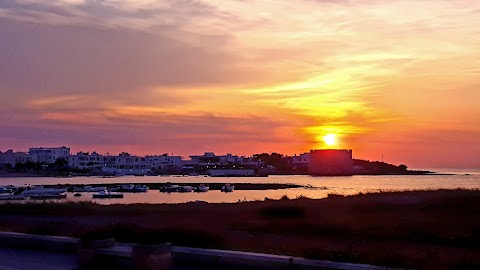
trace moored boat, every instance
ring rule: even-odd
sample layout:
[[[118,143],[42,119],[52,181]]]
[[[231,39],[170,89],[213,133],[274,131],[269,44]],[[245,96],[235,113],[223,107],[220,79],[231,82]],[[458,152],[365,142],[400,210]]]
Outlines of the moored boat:
[[[93,194],[93,198],[123,198],[124,196],[124,194],[120,193],[105,191],[100,191],[99,193],[95,194]]]
[[[13,189],[1,186],[0,187],[0,194],[9,194],[13,192]]]
[[[126,185],[122,185],[118,190],[118,191],[127,192],[135,192],[133,193],[142,192],[147,192],[149,188],[145,185],[141,185],[125,184]]]
[[[75,187],[73,190],[73,192],[98,192],[106,190],[106,187],[96,187],[88,186],[84,186],[82,187]]]
[[[25,199],[25,195],[23,194],[18,194],[14,195],[0,195],[0,201],[5,200],[23,200]]]
[[[180,186],[178,190],[178,192],[191,192],[195,189],[191,186]]]
[[[67,189],[65,188],[44,188],[44,186],[34,186],[33,188],[25,190],[23,193],[25,196],[29,197],[32,195],[46,195],[50,194],[55,195],[61,194],[67,191]]]
[[[180,186],[178,185],[172,185],[171,183],[167,183],[166,185],[160,188],[160,191],[163,192],[169,192],[167,193],[173,192],[177,192],[180,188]]]
[[[35,194],[29,195],[30,199],[44,200],[51,199],[64,199],[68,196],[66,195],[68,194],[62,193],[58,194]]]
[[[208,192],[209,188],[209,186],[205,184],[200,184],[195,190],[198,192]]]
[[[234,185],[229,184],[225,184],[221,189],[222,192],[233,192],[234,190]]]

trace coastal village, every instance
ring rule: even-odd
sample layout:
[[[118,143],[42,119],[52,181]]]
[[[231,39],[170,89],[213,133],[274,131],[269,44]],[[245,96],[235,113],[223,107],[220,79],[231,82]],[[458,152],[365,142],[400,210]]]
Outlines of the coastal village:
[[[16,152],[9,150],[0,153],[0,172],[7,173],[45,172],[56,173],[67,173],[71,175],[97,175],[110,176],[133,175],[139,176],[150,175],[203,175],[228,177],[229,176],[265,176],[277,174],[301,174],[333,176],[340,175],[367,174],[400,174],[410,172],[405,165],[397,166],[381,162],[372,162],[353,159],[352,150],[329,149],[321,150],[311,150],[310,152],[292,156],[286,156],[276,153],[268,153],[256,154],[248,157],[229,154],[217,155],[213,152],[207,152],[202,155],[191,155],[188,160],[180,156],[166,154],[147,156],[138,156],[123,152],[117,155],[101,154],[94,152],[80,152],[73,154],[68,146],[50,148],[46,147],[39,147],[29,148],[29,152]]]

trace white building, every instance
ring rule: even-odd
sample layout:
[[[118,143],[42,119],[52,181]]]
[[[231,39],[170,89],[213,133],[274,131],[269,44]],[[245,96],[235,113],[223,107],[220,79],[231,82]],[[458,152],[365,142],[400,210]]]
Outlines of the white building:
[[[308,166],[310,162],[310,153],[303,153],[303,154],[292,156],[291,159],[292,165],[297,166]]]
[[[90,153],[88,152],[79,152],[75,155],[70,155],[69,160],[69,167],[73,168],[84,169],[88,169],[101,170],[104,166],[106,159],[104,156],[99,154],[95,152]]]
[[[188,165],[196,165],[201,166],[218,165],[239,164],[243,164],[245,158],[240,156],[229,154],[225,155],[217,156],[212,152],[205,152],[204,155],[194,155],[190,156],[191,160],[187,161]]]
[[[90,153],[86,152],[79,152],[75,155],[71,155],[69,159],[69,167],[73,168],[98,170],[109,174],[130,175],[143,175],[155,170],[176,169],[180,169],[184,164],[181,156],[171,156],[167,155],[151,156],[142,157],[138,156],[133,156],[127,153],[123,153],[114,156],[106,155],[101,155],[95,152]]]
[[[122,175],[144,175],[150,172],[153,166],[147,162],[145,157],[133,156],[127,153],[123,152],[117,156],[104,156],[104,162],[102,170],[103,172]]]
[[[54,162],[58,159],[63,159],[68,160],[70,155],[70,148],[63,146],[64,147],[52,148],[45,148],[41,147],[37,148],[30,148],[29,151],[29,155],[33,162],[56,163]]]
[[[172,169],[174,170],[179,169],[183,167],[184,163],[181,156],[171,156],[164,154],[166,155],[154,156],[146,156],[145,158],[147,163],[151,165],[151,167],[157,170],[167,170]]]

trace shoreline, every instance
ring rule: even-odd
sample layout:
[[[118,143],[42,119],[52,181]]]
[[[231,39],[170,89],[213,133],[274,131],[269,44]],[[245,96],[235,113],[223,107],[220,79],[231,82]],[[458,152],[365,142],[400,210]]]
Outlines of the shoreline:
[[[422,172],[406,173],[386,173],[382,174],[372,173],[359,173],[351,175],[328,175],[322,176],[303,174],[270,174],[269,176],[293,176],[304,175],[314,177],[339,177],[362,176],[426,176],[439,176],[460,175],[464,174],[450,173],[439,173],[427,171],[420,171]],[[0,173],[0,178],[44,178],[74,178],[81,177],[104,178],[119,178],[125,176],[114,176],[92,175],[76,175],[72,176],[60,175],[43,174],[23,173]],[[204,177],[221,178],[256,178],[257,176],[234,176],[214,177],[206,175]],[[137,177],[174,177],[178,175],[146,175],[144,176],[135,176]],[[262,178],[268,178],[268,176],[258,176]],[[188,177],[188,175],[179,175],[183,177]],[[127,176],[133,176],[135,175],[124,175]]]
[[[307,188],[307,186],[300,185],[296,184],[290,184],[268,183],[233,183],[235,190],[263,190],[299,188]],[[129,183],[95,183],[93,184],[62,184],[42,185],[45,187],[57,187],[61,188],[82,187],[88,186],[97,187],[112,187],[124,185]],[[205,184],[209,186],[209,190],[219,190],[223,187],[224,183],[218,183],[200,182],[196,183],[174,182],[168,183],[173,185],[188,186],[197,186],[200,184]],[[133,183],[136,185],[143,185],[147,186],[151,190],[160,190],[160,188],[166,186],[167,183]]]

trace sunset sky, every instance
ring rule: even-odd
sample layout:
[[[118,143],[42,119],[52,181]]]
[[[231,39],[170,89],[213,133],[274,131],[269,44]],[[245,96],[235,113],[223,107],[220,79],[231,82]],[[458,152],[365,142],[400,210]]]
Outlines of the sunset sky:
[[[480,168],[480,0],[232,0],[2,0],[0,4],[0,150],[26,151],[31,146],[70,146],[74,152],[82,150],[116,153],[126,151],[139,155],[172,153],[185,156],[210,151],[243,155],[274,151],[289,155],[327,147],[321,139],[327,134],[337,134],[337,148],[351,148],[356,158],[385,161],[415,168],[444,167]]]

